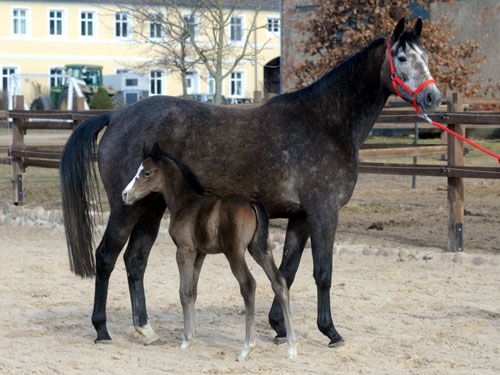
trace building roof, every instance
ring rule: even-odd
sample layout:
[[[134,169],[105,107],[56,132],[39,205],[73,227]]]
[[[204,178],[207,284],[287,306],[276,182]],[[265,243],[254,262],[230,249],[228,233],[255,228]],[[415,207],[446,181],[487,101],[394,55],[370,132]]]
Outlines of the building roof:
[[[126,0],[122,1],[112,0],[96,0],[92,1],[72,0],[27,0],[24,2],[47,3],[75,3],[73,4],[83,3],[87,4],[92,3],[118,4],[120,3],[124,4],[139,3],[143,5],[148,3],[157,5],[165,2],[161,0],[148,0],[144,1],[138,0]],[[262,10],[271,10],[280,11],[280,0],[239,0],[238,9],[256,9],[260,5]],[[176,2],[181,6],[190,6],[197,0],[180,0]],[[224,6],[229,8],[234,5],[235,0],[224,0]]]

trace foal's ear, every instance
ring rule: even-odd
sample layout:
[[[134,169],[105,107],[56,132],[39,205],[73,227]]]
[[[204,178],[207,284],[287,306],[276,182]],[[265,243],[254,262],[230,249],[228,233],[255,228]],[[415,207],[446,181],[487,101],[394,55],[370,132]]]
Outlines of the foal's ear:
[[[147,150],[145,142],[143,145],[143,159],[146,159],[149,155],[148,151]]]
[[[420,37],[422,32],[423,24],[422,19],[419,17],[416,21],[412,31],[413,33],[416,37]]]
[[[162,152],[160,147],[156,142],[153,147],[151,157],[152,155],[153,160],[157,161],[158,159],[159,161],[162,155]]]
[[[391,37],[391,44],[394,43],[399,40],[400,37],[404,31],[405,27],[405,19],[403,16],[398,22]]]

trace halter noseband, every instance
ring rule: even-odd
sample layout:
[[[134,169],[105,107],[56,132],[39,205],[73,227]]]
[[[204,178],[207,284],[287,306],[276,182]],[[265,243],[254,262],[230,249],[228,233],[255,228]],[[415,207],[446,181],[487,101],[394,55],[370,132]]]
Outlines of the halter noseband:
[[[403,100],[407,101],[401,94],[397,88],[397,84],[404,88],[412,98],[412,102],[411,102],[413,106],[416,110],[419,115],[422,111],[417,104],[416,99],[419,92],[426,86],[433,83],[436,83],[434,79],[431,79],[424,82],[414,91],[411,90],[399,77],[395,72],[393,60],[391,52],[390,43],[390,38],[387,42],[389,60],[390,64],[391,72],[391,78],[394,89],[398,96],[402,98]]]

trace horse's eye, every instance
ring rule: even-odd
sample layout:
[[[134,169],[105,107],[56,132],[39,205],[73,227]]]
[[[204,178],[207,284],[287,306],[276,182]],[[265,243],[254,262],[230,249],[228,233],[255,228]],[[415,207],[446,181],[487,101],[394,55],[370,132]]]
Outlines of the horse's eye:
[[[404,56],[400,56],[399,55],[398,60],[403,63],[407,61],[407,58]]]
[[[145,171],[144,170],[143,175],[145,178],[149,178],[151,175],[152,174],[151,171]]]

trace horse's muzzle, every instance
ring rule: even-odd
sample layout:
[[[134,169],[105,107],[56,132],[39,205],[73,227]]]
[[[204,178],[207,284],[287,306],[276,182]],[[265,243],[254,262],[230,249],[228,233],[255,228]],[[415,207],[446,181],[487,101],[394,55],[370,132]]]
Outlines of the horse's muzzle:
[[[435,84],[432,84],[423,89],[417,96],[417,103],[420,108],[426,111],[430,111],[434,110],[441,105],[441,96],[440,92]]]

